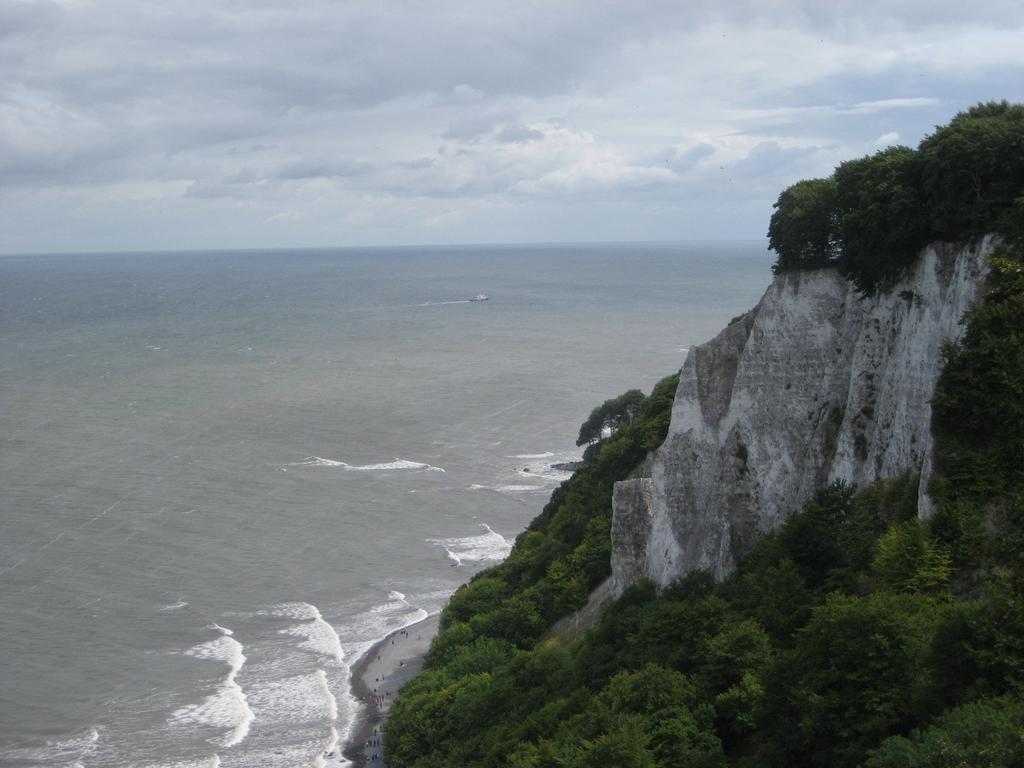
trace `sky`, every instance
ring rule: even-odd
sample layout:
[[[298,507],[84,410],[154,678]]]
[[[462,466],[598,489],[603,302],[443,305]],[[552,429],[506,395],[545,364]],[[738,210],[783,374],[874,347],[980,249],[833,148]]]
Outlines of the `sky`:
[[[629,0],[338,2],[324,0],[0,0],[0,253],[536,242],[637,241],[764,238],[773,203],[782,189],[800,179],[828,175],[837,163],[895,144],[915,145],[938,125],[980,100],[1024,101],[1024,2],[995,0],[828,0]]]

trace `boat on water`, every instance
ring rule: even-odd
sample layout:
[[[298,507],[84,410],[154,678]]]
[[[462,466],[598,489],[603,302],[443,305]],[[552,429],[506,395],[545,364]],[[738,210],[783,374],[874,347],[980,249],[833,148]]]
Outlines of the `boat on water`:
[[[476,302],[485,301],[489,300],[490,297],[486,294],[480,293],[470,299],[470,301]]]

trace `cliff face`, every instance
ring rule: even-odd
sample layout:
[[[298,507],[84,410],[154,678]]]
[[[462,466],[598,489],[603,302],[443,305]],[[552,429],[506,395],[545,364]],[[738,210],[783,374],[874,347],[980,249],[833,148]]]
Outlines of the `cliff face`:
[[[959,336],[961,317],[981,291],[990,240],[967,250],[937,244],[923,251],[913,270],[890,291],[865,298],[833,270],[787,273],[776,278],[754,310],[734,321],[714,339],[693,349],[683,364],[668,436],[639,477],[616,484],[613,500],[611,593],[616,594],[644,575],[662,586],[695,569],[707,569],[722,579],[762,533],[776,528],[789,513],[800,508],[820,485],[839,478],[860,485],[908,471],[921,473],[918,513],[927,518],[930,510],[925,489],[931,473],[931,399],[941,367],[941,340]]]

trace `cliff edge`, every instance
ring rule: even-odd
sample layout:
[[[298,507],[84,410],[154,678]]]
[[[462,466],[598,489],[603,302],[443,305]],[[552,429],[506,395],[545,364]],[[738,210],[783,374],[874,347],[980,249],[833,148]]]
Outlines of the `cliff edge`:
[[[669,431],[643,476],[616,483],[613,496],[611,593],[615,596],[644,576],[663,586],[692,571],[705,568],[721,580],[764,532],[776,529],[787,515],[801,508],[817,487],[836,479],[859,485],[909,472],[920,473],[919,516],[929,517],[928,481],[931,474],[931,400],[942,365],[942,340],[960,337],[962,315],[981,294],[992,238],[969,248],[938,244],[927,247],[901,280],[886,291],[865,298],[833,268],[779,274],[754,309],[735,320],[714,339],[691,350],[681,370]]]

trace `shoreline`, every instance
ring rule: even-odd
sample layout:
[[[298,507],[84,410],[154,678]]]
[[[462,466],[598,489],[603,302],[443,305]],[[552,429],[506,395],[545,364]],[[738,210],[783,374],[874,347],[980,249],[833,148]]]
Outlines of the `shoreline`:
[[[351,694],[364,706],[352,728],[350,739],[341,748],[341,754],[356,768],[386,768],[386,763],[381,756],[376,760],[371,759],[374,754],[382,755],[382,747],[368,745],[370,740],[380,738],[391,707],[402,685],[419,672],[433,637],[437,635],[440,613],[430,615],[407,627],[393,631],[362,654],[351,667]]]

